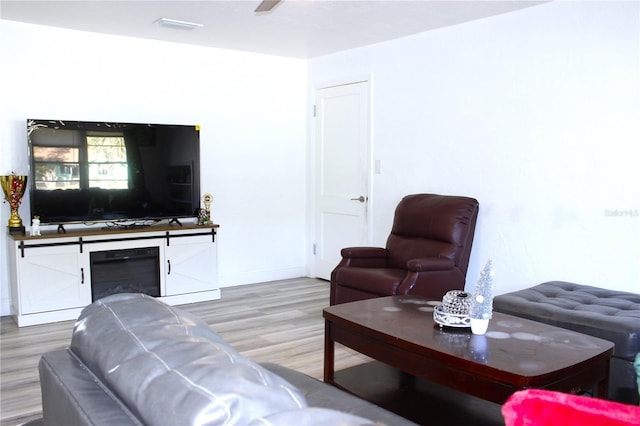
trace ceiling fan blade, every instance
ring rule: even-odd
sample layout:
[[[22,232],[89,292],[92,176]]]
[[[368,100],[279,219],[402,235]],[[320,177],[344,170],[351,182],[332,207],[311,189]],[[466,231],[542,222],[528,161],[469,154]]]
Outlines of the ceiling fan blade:
[[[268,12],[272,10],[281,0],[263,0],[258,6],[255,10],[256,13],[261,12]]]

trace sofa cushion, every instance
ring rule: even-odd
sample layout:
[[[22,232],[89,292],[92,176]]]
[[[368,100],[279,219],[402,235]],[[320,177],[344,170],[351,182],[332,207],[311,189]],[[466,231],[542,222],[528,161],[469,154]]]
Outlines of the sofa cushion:
[[[101,299],[84,309],[75,325],[70,349],[101,380],[146,424],[162,425],[193,424],[248,424],[254,419],[264,417],[274,413],[307,407],[307,402],[302,393],[284,379],[243,357],[227,344],[202,321],[196,317],[144,294],[118,294]]]
[[[378,425],[409,426],[416,426],[412,422],[371,402],[367,401],[356,396],[305,374],[278,364],[270,363],[260,363],[264,367],[282,377],[302,391],[311,407],[335,410],[348,414],[359,419],[365,418]],[[284,425],[294,424],[298,425],[301,423],[291,422],[283,422]],[[309,418],[311,413],[305,413]],[[321,422],[319,424],[333,424]],[[273,421],[272,416],[268,419]]]
[[[249,426],[283,426],[287,425],[306,426],[381,426],[381,423],[375,423],[369,420],[349,414],[325,408],[310,407],[293,411],[287,411],[274,414],[254,420]]]
[[[335,278],[343,287],[347,287],[366,292],[371,292],[382,295],[391,295],[395,294],[398,287],[407,273],[406,269],[376,268],[346,267],[348,268],[340,268],[336,273]]]

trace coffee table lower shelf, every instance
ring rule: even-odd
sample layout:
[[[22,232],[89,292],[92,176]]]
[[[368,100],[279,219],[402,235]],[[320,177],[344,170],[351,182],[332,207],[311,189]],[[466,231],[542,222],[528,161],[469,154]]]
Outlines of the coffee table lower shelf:
[[[342,389],[421,425],[456,426],[460,425],[471,426],[504,426],[500,405],[422,379],[409,376],[381,362],[374,361],[335,372],[333,384]]]

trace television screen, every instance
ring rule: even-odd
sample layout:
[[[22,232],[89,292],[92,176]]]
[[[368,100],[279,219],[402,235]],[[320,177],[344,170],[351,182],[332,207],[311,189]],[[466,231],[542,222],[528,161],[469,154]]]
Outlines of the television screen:
[[[32,217],[38,215],[42,224],[50,224],[137,221],[157,221],[163,219],[176,219],[196,216],[200,203],[199,140],[199,127],[191,125],[144,124],[28,119],[27,124],[30,165],[29,191]]]

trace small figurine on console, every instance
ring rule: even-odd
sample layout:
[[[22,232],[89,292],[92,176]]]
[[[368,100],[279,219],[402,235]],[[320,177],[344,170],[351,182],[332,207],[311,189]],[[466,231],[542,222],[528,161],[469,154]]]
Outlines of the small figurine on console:
[[[31,232],[31,236],[39,236],[41,235],[40,226],[40,221],[39,216],[34,216],[32,222]]]
[[[201,211],[198,220],[198,225],[207,225],[211,224],[211,204],[213,200],[213,196],[207,192],[202,198],[203,203],[205,207]]]
[[[206,210],[203,208],[199,208],[198,211],[197,224],[200,226],[202,226],[207,224],[209,219],[207,215]]]

